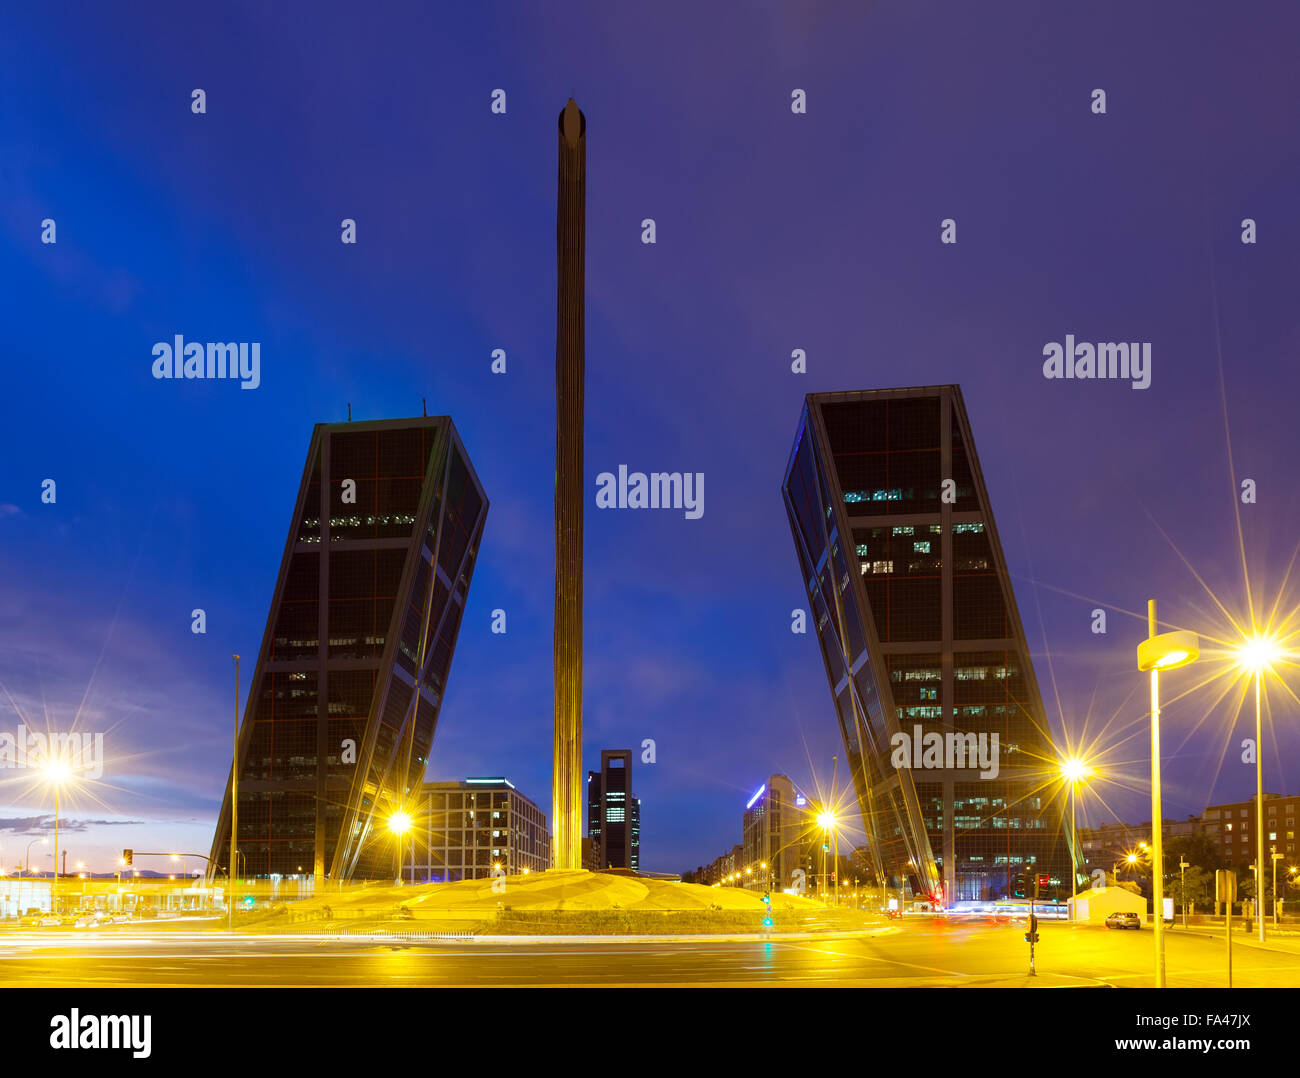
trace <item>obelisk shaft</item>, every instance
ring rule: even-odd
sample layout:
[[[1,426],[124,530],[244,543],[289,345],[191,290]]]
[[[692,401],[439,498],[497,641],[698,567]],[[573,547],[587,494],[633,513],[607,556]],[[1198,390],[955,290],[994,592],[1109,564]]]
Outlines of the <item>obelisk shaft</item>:
[[[557,222],[557,305],[556,384],[557,410],[555,513],[556,584],[554,626],[553,866],[558,869],[580,869],[583,813],[582,738],[584,397],[585,118],[571,98],[559,116],[559,160]]]

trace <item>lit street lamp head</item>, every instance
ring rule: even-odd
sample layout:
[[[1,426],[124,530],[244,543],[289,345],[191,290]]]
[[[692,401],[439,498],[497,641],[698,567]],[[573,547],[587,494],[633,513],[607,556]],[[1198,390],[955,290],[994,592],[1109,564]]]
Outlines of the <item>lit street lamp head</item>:
[[[1281,650],[1274,638],[1255,634],[1236,649],[1239,665],[1254,673],[1258,673],[1266,669],[1281,657]]]
[[[1179,630],[1149,637],[1137,645],[1137,662],[1139,671],[1170,670],[1192,663],[1200,656],[1199,639],[1196,633],[1186,630]]]
[[[1074,756],[1061,762],[1061,773],[1068,782],[1075,783],[1087,779],[1092,773],[1092,769],[1083,761]]]
[[[411,829],[412,823],[411,817],[407,813],[399,811],[390,816],[387,823],[390,831],[394,834],[399,836],[406,833]]]

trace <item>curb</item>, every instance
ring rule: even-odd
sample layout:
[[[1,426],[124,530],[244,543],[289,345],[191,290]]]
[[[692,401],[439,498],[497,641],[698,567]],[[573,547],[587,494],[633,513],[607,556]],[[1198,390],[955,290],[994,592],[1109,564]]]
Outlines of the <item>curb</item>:
[[[536,945],[562,943],[589,943],[650,944],[704,942],[769,942],[842,939],[891,934],[900,931],[892,925],[876,929],[822,933],[784,933],[657,935],[507,935],[456,933],[428,930],[394,931],[374,928],[335,931],[317,934],[325,939],[352,938],[382,940],[404,940],[467,943]]]

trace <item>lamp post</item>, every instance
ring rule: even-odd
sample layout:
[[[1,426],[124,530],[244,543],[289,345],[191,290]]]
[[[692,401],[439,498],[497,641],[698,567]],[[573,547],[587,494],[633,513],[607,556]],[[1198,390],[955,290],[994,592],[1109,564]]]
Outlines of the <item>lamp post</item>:
[[[54,823],[54,855],[51,888],[51,915],[58,917],[57,892],[59,876],[59,858],[58,841],[60,806],[60,787],[68,776],[67,766],[57,761],[50,761],[45,770],[47,779],[53,787],[55,816]]]
[[[25,859],[24,876],[30,875],[30,847],[37,842],[48,844],[49,839],[44,837],[40,838],[31,840],[27,845],[25,855]]]
[[[1139,859],[1137,853],[1129,853],[1116,861],[1113,866],[1112,874],[1114,875],[1116,884],[1119,882],[1118,877],[1119,869],[1122,864],[1136,865]]]
[[[1258,938],[1262,943],[1265,939],[1265,929],[1263,913],[1264,889],[1264,810],[1263,803],[1261,714],[1262,710],[1262,676],[1279,653],[1276,641],[1256,632],[1237,649],[1240,664],[1253,673],[1255,684],[1255,746],[1257,786],[1256,795],[1256,850],[1255,872],[1258,931]]]
[[[388,827],[395,837],[396,857],[397,861],[396,878],[395,883],[401,885],[402,855],[402,837],[411,830],[412,822],[410,815],[400,810],[391,815],[387,821]]]
[[[827,859],[830,848],[832,833],[835,829],[837,820],[833,811],[827,810],[819,814],[818,821],[824,833],[823,852],[823,870],[822,877],[823,899],[828,898]]]
[[[1072,757],[1062,762],[1061,770],[1070,785],[1071,837],[1070,843],[1071,869],[1071,892],[1070,915],[1071,922],[1075,917],[1075,904],[1074,899],[1078,889],[1079,876],[1078,869],[1079,862],[1078,856],[1076,816],[1077,784],[1091,775],[1091,769],[1080,759]]]
[[[1137,646],[1137,663],[1139,671],[1150,673],[1152,762],[1151,767],[1153,900],[1156,953],[1156,988],[1166,987],[1163,910],[1163,835],[1161,793],[1161,770],[1159,716],[1159,671],[1174,669],[1195,661],[1199,654],[1199,640],[1195,633],[1183,630],[1157,634],[1156,600],[1150,599],[1148,603],[1148,638]]]

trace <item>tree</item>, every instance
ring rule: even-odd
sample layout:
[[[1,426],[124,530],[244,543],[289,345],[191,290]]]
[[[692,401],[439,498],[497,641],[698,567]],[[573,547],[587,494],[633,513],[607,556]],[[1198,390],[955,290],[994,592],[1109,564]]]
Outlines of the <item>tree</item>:
[[[1196,834],[1175,836],[1170,838],[1164,843],[1163,856],[1166,871],[1174,871],[1181,861],[1211,873],[1215,870],[1226,866],[1218,847],[1204,832]]]
[[[1209,900],[1209,885],[1212,879],[1208,871],[1193,865],[1179,874],[1173,876],[1170,882],[1169,891],[1180,909],[1193,904],[1205,906]]]
[[[1141,896],[1143,892],[1140,885],[1136,881],[1119,879],[1115,873],[1110,871],[1105,871],[1105,885],[1108,887],[1115,887],[1126,890],[1134,894]]]
[[[1238,898],[1254,899],[1256,894],[1255,877],[1254,871],[1248,866],[1238,867]],[[1273,891],[1271,875],[1271,870],[1266,868],[1264,878],[1265,900],[1266,905],[1272,901]]]

